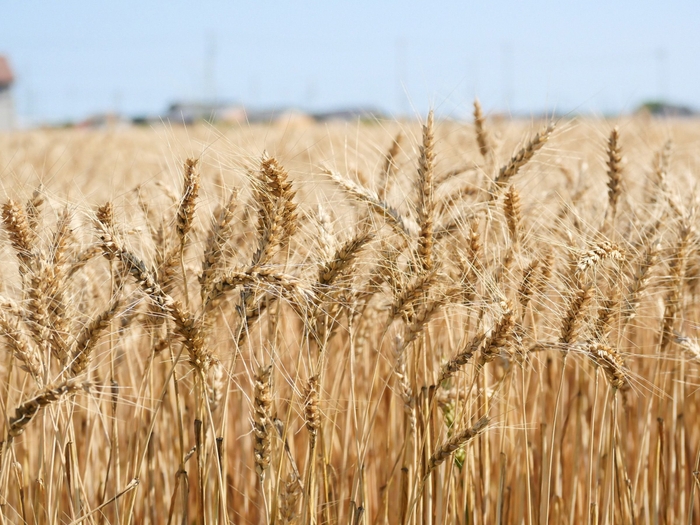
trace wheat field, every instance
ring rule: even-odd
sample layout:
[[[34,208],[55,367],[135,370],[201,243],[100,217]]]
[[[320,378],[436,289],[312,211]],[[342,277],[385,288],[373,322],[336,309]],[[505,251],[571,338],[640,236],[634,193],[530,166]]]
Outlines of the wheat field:
[[[0,514],[2,523],[71,524],[527,524],[700,523],[700,348],[696,299],[700,281],[700,245],[696,224],[700,129],[694,120],[617,119],[504,120],[485,117],[476,101],[472,123],[435,120],[318,125],[301,122],[266,126],[37,130],[0,135],[2,198],[0,308]]]

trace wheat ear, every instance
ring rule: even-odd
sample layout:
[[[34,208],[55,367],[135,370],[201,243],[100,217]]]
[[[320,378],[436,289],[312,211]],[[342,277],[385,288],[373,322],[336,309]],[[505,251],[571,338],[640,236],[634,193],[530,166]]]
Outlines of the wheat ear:
[[[39,186],[34,190],[30,199],[25,203],[25,211],[29,228],[37,235],[39,231],[39,226],[41,219],[41,214],[43,206],[45,202],[44,192],[44,188],[43,184],[39,184]]]
[[[420,148],[420,152],[417,183],[418,197],[418,218],[419,230],[417,256],[422,271],[429,271],[433,266],[433,228],[434,202],[433,198],[434,170],[434,118],[432,109],[428,115],[427,121],[423,128],[423,142]]]
[[[14,249],[21,264],[21,272],[23,273],[32,266],[34,257],[33,253],[36,236],[30,226],[24,211],[15,201],[9,200],[2,206],[2,217],[4,225],[10,239],[11,244]]]
[[[44,367],[43,367],[41,354],[31,341],[20,328],[16,316],[10,315],[14,309],[12,305],[8,306],[5,299],[2,299],[2,305],[0,305],[0,333],[5,336],[9,347],[13,354],[21,363],[21,367],[25,370],[41,385]],[[17,313],[22,314],[22,310]]]
[[[235,188],[230,193],[227,201],[218,214],[214,215],[212,218],[210,230],[207,240],[202,263],[202,272],[199,280],[201,288],[201,295],[203,300],[208,296],[212,282],[218,272],[224,264],[224,249],[226,244],[233,234],[232,224],[237,202],[238,192]]]
[[[481,352],[478,364],[479,368],[492,361],[503,351],[507,351],[511,343],[515,322],[512,302],[508,301],[504,306],[505,311],[498,323],[489,336]]]
[[[407,325],[404,343],[406,346],[413,342],[423,331],[428,324],[441,310],[447,303],[452,293],[447,292],[443,297],[431,299],[426,302],[424,307],[416,314],[411,317],[411,322]]]
[[[313,216],[316,233],[316,242],[319,248],[322,263],[325,263],[334,258],[338,245],[338,241],[334,233],[334,226],[330,213],[319,203]]]
[[[457,450],[472,440],[485,430],[490,421],[489,417],[485,416],[480,419],[472,426],[454,434],[449,440],[444,443],[433,453],[428,462],[425,479],[439,466],[446,460]]]
[[[597,318],[594,327],[594,336],[596,340],[602,343],[606,342],[612,329],[612,325],[619,309],[620,301],[619,287],[614,284],[609,294],[603,301],[598,310]]]
[[[71,227],[72,216],[68,207],[65,207],[59,215],[56,227],[51,244],[50,255],[52,265],[62,265],[65,261],[70,241],[73,234]]]
[[[280,502],[279,519],[281,525],[296,525],[299,521],[300,516],[297,509],[299,499],[304,491],[297,475],[289,473],[284,484],[284,489],[280,495]]]
[[[583,326],[586,310],[593,297],[592,285],[581,283],[579,287],[574,291],[571,297],[564,317],[562,323],[560,342],[564,347],[564,351],[568,351],[570,345],[576,342]]]
[[[24,402],[15,409],[14,415],[9,418],[9,422],[8,433],[10,437],[15,437],[23,433],[25,429],[31,422],[41,409],[46,407],[58,401],[63,397],[69,394],[77,392],[81,390],[88,392],[92,384],[85,382],[78,382],[74,380],[69,380],[56,385],[52,385],[43,389],[30,399]]]
[[[665,307],[662,326],[662,330],[660,348],[662,352],[666,350],[672,341],[677,317],[681,309],[681,303],[688,251],[691,235],[691,227],[690,222],[687,218],[683,218],[680,224],[679,238],[674,250],[672,259],[669,265],[669,274],[670,288],[665,300]]]
[[[480,153],[485,161],[490,162],[493,155],[493,147],[492,142],[485,125],[485,120],[480,102],[476,97],[473,104],[474,108],[473,113],[476,136],[476,138]]]
[[[315,448],[317,437],[321,422],[319,406],[320,384],[320,379],[318,373],[309,379],[306,386],[304,394],[304,418],[306,427],[309,433],[309,445],[311,449]]]
[[[367,244],[373,240],[374,235],[371,231],[361,230],[336,250],[332,258],[325,262],[319,269],[317,281],[318,285],[322,287],[327,287],[333,284],[340,275],[349,271],[360,252]]]
[[[617,205],[622,189],[622,161],[621,152],[619,144],[619,131],[617,127],[613,127],[608,140],[607,151],[607,159],[606,163],[607,167],[608,184],[608,198],[611,215],[614,218],[617,209]]]
[[[505,196],[504,203],[504,211],[512,244],[517,244],[519,240],[519,236],[522,219],[521,204],[520,195],[512,184]]]
[[[594,246],[593,248],[584,252],[580,253],[576,261],[576,267],[574,270],[576,277],[580,279],[586,271],[596,266],[605,260],[622,260],[623,254],[619,247],[615,244],[608,241],[603,241]]]
[[[405,346],[401,337],[397,335],[394,340],[393,346],[395,362],[394,374],[397,382],[400,396],[403,402],[403,409],[408,419],[409,428],[412,432],[416,427],[415,400],[414,394],[410,383],[406,364],[405,351]]]
[[[144,262],[134,254],[124,249],[113,231],[98,219],[97,224],[101,244],[106,258],[120,261],[126,270],[161,312],[170,316],[173,320],[177,334],[182,338],[189,355],[190,364],[202,373],[206,373],[212,361],[212,355],[205,346],[206,338],[202,328],[206,326],[199,320],[194,319],[182,305],[165,292],[153,272],[147,268]]]
[[[230,270],[226,272],[212,284],[212,290],[205,304],[205,311],[209,311],[218,306],[224,298],[224,294],[240,286],[249,287],[260,286],[271,292],[280,292],[297,304],[310,303],[314,301],[315,297],[314,293],[304,287],[301,281],[290,275],[275,272],[267,266],[256,270],[252,269],[245,271]]]
[[[219,407],[226,392],[227,383],[226,370],[223,364],[217,360],[213,360],[207,377],[206,388],[210,411],[214,412]]]
[[[255,442],[254,446],[255,466],[256,471],[261,481],[264,481],[265,475],[271,460],[271,441],[270,437],[271,427],[271,406],[272,402],[270,381],[271,379],[272,365],[265,367],[260,367],[255,378],[254,409],[254,434]]]
[[[400,131],[394,139],[391,146],[385,155],[383,168],[381,173],[381,177],[377,189],[377,193],[380,200],[384,201],[394,179],[397,169],[396,159],[400,152],[400,146],[402,139],[402,134]]]
[[[513,155],[509,162],[502,167],[494,181],[493,188],[491,192],[491,200],[497,198],[499,190],[507,185],[510,181],[519,171],[523,167],[530,161],[537,151],[543,147],[549,139],[554,129],[554,124],[550,123],[548,126],[536,134],[526,145]]]
[[[481,333],[472,338],[456,355],[443,365],[436,384],[441,385],[450,379],[466,365],[473,357],[485,339],[485,334]]]
[[[521,284],[518,291],[518,299],[522,307],[523,315],[536,289],[536,272],[540,264],[540,259],[533,259],[523,272],[523,276]]]
[[[660,249],[660,244],[655,240],[650,240],[646,245],[644,253],[636,267],[626,300],[626,306],[623,312],[623,317],[622,322],[625,325],[636,316],[636,312],[651,278],[653,269],[657,262]]]
[[[182,247],[186,244],[188,235],[192,228],[195,212],[196,201],[198,197],[200,184],[200,175],[197,169],[198,159],[187,159],[184,164],[184,183],[182,196],[180,200],[176,215],[176,230]]]
[[[385,218],[390,226],[398,233],[407,236],[411,236],[411,231],[415,229],[413,224],[409,225],[404,217],[393,207],[383,200],[373,191],[363,187],[330,169],[324,169],[323,173],[327,175],[337,184],[350,196],[354,199],[368,205],[372,211]]]
[[[395,319],[405,315],[414,308],[417,302],[425,297],[426,295],[439,280],[439,275],[434,271],[426,273],[420,274],[410,283],[402,287],[397,287],[393,305],[392,305],[390,318]]]
[[[113,319],[120,313],[121,301],[116,298],[106,310],[95,317],[81,332],[78,336],[74,345],[73,356],[73,361],[71,367],[71,371],[74,376],[79,374],[86,370],[90,360],[92,352],[99,340],[110,327]]]
[[[625,387],[629,381],[623,362],[619,354],[610,347],[604,344],[597,343],[588,346],[589,357],[598,365],[601,366],[611,387],[617,390]]]
[[[296,231],[297,227],[296,205],[293,201],[295,194],[287,173],[277,161],[265,153],[262,158],[258,174],[259,178],[254,194],[258,209],[258,247],[253,257],[251,266],[255,267],[267,264],[277,251],[284,247]]]
[[[187,274],[184,261],[185,251],[189,238],[189,234],[193,226],[196,208],[196,202],[198,197],[200,184],[200,175],[197,169],[198,160],[194,159],[187,159],[184,164],[184,180],[183,191],[176,214],[176,230],[179,240],[179,257],[185,300],[185,306],[189,309],[189,294]],[[174,259],[174,257],[166,257],[166,261]]]

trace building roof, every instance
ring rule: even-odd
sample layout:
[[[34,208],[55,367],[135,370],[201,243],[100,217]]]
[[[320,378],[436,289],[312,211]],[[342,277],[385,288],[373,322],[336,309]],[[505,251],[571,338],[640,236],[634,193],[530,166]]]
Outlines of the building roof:
[[[12,71],[10,67],[9,62],[5,56],[0,55],[0,86],[4,87],[9,85],[13,83],[14,77]]]

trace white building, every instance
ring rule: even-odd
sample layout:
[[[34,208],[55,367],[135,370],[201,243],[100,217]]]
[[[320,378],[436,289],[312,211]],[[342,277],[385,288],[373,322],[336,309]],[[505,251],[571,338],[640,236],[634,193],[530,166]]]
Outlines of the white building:
[[[14,79],[9,63],[6,57],[0,55],[0,131],[7,131],[12,129],[16,126],[15,109],[12,94],[12,87]]]

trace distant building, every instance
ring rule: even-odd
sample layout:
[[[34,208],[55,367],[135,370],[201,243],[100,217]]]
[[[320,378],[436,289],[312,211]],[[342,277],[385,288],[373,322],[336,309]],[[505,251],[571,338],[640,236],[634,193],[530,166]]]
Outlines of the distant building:
[[[77,123],[75,126],[80,128],[97,129],[110,129],[126,127],[132,124],[130,120],[116,113],[96,113]]]
[[[281,107],[280,108],[264,109],[246,109],[243,122],[251,124],[276,124],[287,125],[291,124],[298,125],[307,125],[313,123],[314,119],[306,113],[298,109]]]
[[[244,114],[241,107],[233,104],[225,103],[194,102],[180,101],[170,105],[164,119],[172,124],[192,124],[203,121],[212,122],[217,122],[231,120],[237,120],[240,116]]]
[[[14,82],[14,77],[8,61],[5,56],[0,55],[0,131],[7,131],[13,129],[16,124],[14,103],[12,95],[12,86]]]
[[[336,121],[345,122],[350,122],[359,120],[366,121],[373,121],[385,119],[387,118],[383,111],[373,107],[358,107],[331,111],[315,113],[312,115],[317,121],[322,122]]]
[[[361,107],[314,113],[309,113],[293,107],[252,108],[237,104],[227,102],[185,101],[178,101],[171,104],[166,111],[157,117],[149,116],[141,116],[133,119],[133,123],[139,125],[157,124],[162,121],[172,124],[184,124],[188,125],[200,122],[205,122],[221,124],[235,124],[239,125],[254,124],[297,125],[304,126],[319,122],[352,122],[356,121],[373,122],[387,118],[383,111],[370,107]]]

